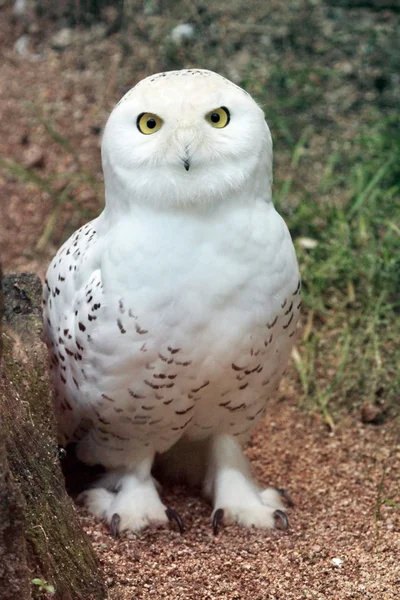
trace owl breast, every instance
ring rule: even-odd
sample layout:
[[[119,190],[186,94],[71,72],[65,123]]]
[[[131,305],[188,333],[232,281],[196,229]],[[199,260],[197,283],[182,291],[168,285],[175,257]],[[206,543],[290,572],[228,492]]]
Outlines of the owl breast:
[[[298,270],[291,239],[283,222],[272,208],[269,220],[265,220],[265,204],[260,215],[237,215],[228,222],[218,222],[217,231],[180,223],[179,231],[174,231],[170,222],[170,231],[151,245],[142,243],[140,231],[124,233],[120,237],[123,247],[107,244],[101,270],[103,301],[94,323],[85,346],[84,375],[77,373],[76,378],[88,425],[83,432],[97,439],[99,451],[97,459],[101,463],[102,443],[109,452],[110,439],[116,451],[151,444],[157,452],[164,452],[183,436],[197,440],[222,431],[243,438],[261,416],[269,396],[276,388],[286,365],[294,339],[300,306],[300,287]],[[82,434],[82,429],[77,428],[75,438]],[[135,240],[133,249],[129,239]]]

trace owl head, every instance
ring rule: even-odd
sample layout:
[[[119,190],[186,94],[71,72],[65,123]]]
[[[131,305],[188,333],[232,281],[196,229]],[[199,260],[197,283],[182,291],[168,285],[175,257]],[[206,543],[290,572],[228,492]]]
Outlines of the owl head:
[[[106,189],[106,203],[127,206],[133,203],[154,204],[158,206],[202,206],[225,201],[233,202],[235,198],[245,201],[256,198],[270,200],[272,177],[272,144],[270,132],[262,110],[247,92],[221,76],[211,71],[190,69],[156,74],[141,81],[125,95],[113,110],[106,125],[102,143],[102,158]]]

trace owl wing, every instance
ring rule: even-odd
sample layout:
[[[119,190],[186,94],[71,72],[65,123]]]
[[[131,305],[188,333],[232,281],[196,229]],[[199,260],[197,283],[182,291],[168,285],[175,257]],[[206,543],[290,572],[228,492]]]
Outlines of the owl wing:
[[[85,379],[85,352],[103,304],[103,286],[101,277],[99,239],[96,229],[98,218],[84,226],[73,234],[60,249],[49,266],[43,288],[43,338],[48,347],[51,375],[55,389],[54,406],[58,424],[61,444],[66,444],[72,437],[77,428],[87,417],[87,409],[80,388]]]

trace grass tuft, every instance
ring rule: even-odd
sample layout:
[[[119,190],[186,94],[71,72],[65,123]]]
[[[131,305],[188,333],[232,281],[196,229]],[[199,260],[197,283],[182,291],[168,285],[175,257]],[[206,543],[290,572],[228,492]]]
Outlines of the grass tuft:
[[[356,407],[367,401],[382,403],[391,411],[398,410],[399,369],[400,305],[400,147],[399,124],[393,120],[382,122],[360,135],[346,155],[335,154],[327,160],[327,167],[320,185],[322,199],[303,193],[295,210],[291,209],[285,214],[285,201],[287,193],[287,182],[283,182],[277,196],[278,209],[287,220],[295,239],[303,280],[303,294],[308,318],[300,351],[295,359],[304,394],[312,405],[320,410],[327,422],[332,426],[332,415],[339,406]],[[289,180],[294,186],[301,173],[300,167]],[[343,201],[339,203],[333,195],[338,189],[342,190]]]

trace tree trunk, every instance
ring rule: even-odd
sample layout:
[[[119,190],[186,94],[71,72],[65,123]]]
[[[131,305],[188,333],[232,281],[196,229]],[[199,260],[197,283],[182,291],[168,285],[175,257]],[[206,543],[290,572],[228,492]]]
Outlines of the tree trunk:
[[[98,563],[90,544],[80,526],[74,506],[66,492],[57,454],[55,430],[51,405],[52,391],[47,372],[47,352],[40,339],[41,323],[41,283],[35,275],[3,276],[4,323],[0,338],[0,412],[0,600],[30,600],[34,598],[53,598],[59,600],[103,600],[106,595]],[[3,304],[0,297],[0,311]]]

